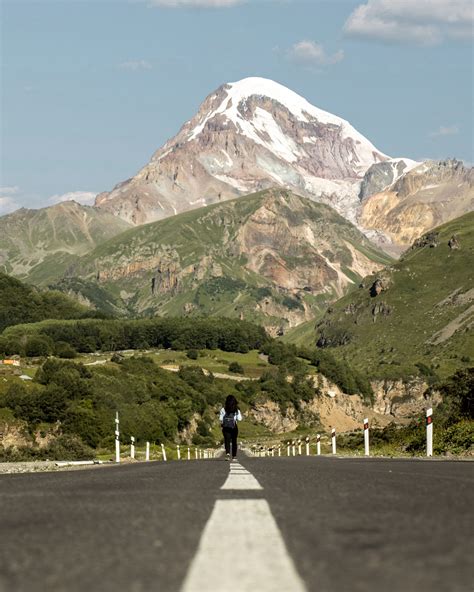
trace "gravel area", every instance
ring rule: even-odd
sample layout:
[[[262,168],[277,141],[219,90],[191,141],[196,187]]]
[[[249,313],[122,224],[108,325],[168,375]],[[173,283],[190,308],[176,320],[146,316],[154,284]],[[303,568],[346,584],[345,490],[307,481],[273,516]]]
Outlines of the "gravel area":
[[[0,474],[17,474],[21,473],[44,472],[71,470],[91,469],[102,467],[112,464],[107,462],[99,464],[81,465],[58,466],[56,461],[34,461],[30,462],[8,462],[0,463]]]

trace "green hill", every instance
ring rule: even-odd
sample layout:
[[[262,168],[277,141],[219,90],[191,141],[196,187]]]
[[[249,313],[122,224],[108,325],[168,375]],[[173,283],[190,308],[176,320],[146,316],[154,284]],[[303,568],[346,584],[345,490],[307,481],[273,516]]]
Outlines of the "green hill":
[[[32,287],[24,284],[18,280],[0,272],[0,333],[8,326],[26,323],[33,323],[48,319],[76,319],[83,318],[95,314],[90,309],[61,293],[52,291],[39,291]]]
[[[93,207],[83,206],[73,201],[68,201],[49,207],[36,210],[22,208],[10,214],[0,217],[0,270],[36,285],[47,285],[50,280],[63,273],[75,258],[88,252],[102,242],[129,228],[129,224],[118,218]]]
[[[283,190],[272,190],[185,213],[165,220],[131,229],[102,244],[72,265],[58,287],[78,293],[94,302],[94,285],[99,296],[129,315],[215,315],[241,318],[265,324],[273,334],[284,333],[288,328],[316,317],[365,275],[382,267],[391,260],[377,249],[351,224],[326,205],[316,203]]]
[[[330,307],[317,327],[313,342],[322,347],[329,347],[337,356],[346,358],[351,365],[376,377],[397,377],[415,374],[446,376],[471,364],[474,359],[474,342],[472,331],[474,316],[474,213],[469,213],[430,232],[417,240],[412,248],[405,252],[400,261],[381,272],[367,277],[359,286]]]

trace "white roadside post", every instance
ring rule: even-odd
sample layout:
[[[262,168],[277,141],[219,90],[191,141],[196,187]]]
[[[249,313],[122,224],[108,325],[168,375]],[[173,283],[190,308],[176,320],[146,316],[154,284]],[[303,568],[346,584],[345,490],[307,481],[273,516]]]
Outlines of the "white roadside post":
[[[181,457],[180,446],[178,443],[177,448],[177,459],[180,460],[181,460]]]
[[[116,463],[120,463],[120,443],[119,420],[119,416],[118,412],[116,412],[115,425],[115,461]]]
[[[198,450],[199,449],[195,448],[195,460],[198,460]]]
[[[131,436],[131,450],[130,455],[131,459],[135,459],[135,440],[134,436]]]
[[[150,442],[147,441],[146,444],[146,456],[145,460],[148,461],[150,460]]]
[[[318,456],[321,455],[321,437],[319,433],[317,436],[317,454]]]
[[[296,455],[296,443],[294,439],[292,442],[292,454],[294,458]]]
[[[287,448],[287,455],[289,458],[290,454],[290,441],[288,441]]]
[[[336,455],[336,432],[335,428],[332,428],[331,438],[332,444],[332,454]]]
[[[301,439],[298,439],[298,455],[301,456],[302,454],[302,444]]]
[[[191,456],[190,447],[188,447],[187,450],[187,460],[191,460]]]
[[[163,442],[161,445],[163,461],[167,461],[166,451]]]
[[[427,457],[433,457],[433,420],[432,416],[433,412],[432,408],[426,409],[426,453]]]
[[[274,457],[275,455],[275,450],[273,446],[271,449],[271,456]]]
[[[306,456],[309,456],[310,454],[310,446],[309,442],[310,440],[308,436],[306,438]]]
[[[278,456],[281,457],[281,445],[279,445],[278,448]]]
[[[370,456],[369,443],[369,422],[368,418],[364,418],[364,440],[365,456]]]

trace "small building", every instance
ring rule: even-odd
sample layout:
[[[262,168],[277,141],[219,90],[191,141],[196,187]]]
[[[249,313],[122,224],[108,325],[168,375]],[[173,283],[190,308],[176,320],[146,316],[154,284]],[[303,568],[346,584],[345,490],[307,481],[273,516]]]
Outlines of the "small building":
[[[4,360],[0,362],[3,363],[5,365],[19,367],[20,365],[20,360],[16,359],[4,359]]]

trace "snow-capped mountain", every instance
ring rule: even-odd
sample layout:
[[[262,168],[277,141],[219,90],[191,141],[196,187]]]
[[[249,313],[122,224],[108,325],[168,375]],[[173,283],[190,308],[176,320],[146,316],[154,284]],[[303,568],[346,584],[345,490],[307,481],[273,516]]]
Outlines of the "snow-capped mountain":
[[[176,136],[168,141],[134,177],[117,185],[110,193],[101,193],[95,204],[134,224],[140,224],[168,217],[177,213],[276,186],[288,188],[304,196],[330,204],[348,219],[355,221],[362,181],[370,166],[390,159],[346,121],[314,106],[296,93],[273,81],[261,78],[248,78],[237,82],[223,85],[206,99],[196,115],[184,125]],[[395,167],[401,172],[404,168],[401,160]]]

